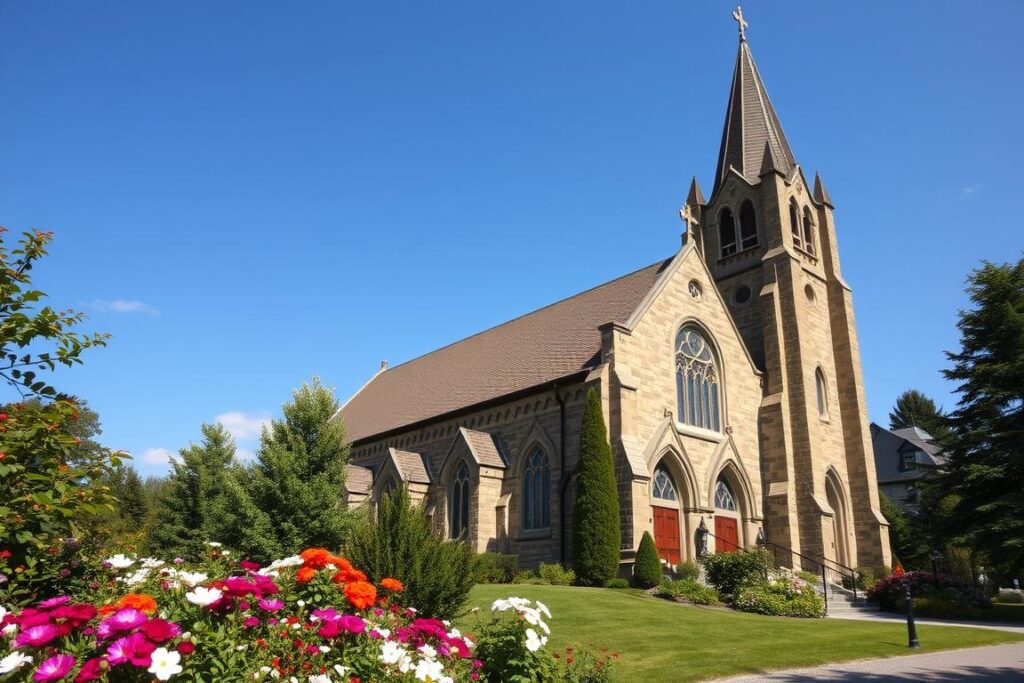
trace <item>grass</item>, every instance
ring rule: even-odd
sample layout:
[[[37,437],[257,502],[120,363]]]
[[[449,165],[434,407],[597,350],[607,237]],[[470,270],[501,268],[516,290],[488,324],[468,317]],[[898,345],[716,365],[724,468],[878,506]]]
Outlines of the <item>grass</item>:
[[[653,598],[638,591],[527,585],[479,585],[471,593],[471,603],[487,613],[492,600],[513,595],[543,601],[553,612],[551,648],[561,649],[576,644],[620,653],[615,668],[617,681],[642,680],[646,683],[696,681],[724,676],[762,672],[852,660],[1021,641],[1024,635],[999,631],[946,626],[918,625],[922,650],[908,650],[906,628],[902,623],[887,623],[771,617],[735,612],[725,609],[687,606]],[[459,626],[472,633],[474,616],[463,617]]]

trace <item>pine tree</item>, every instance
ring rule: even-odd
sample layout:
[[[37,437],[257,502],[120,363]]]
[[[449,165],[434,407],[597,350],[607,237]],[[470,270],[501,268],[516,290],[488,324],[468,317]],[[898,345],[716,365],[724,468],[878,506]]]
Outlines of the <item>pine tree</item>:
[[[658,556],[655,543],[650,533],[645,531],[643,535],[637,552],[634,569],[633,581],[636,586],[647,589],[659,585],[663,577],[661,562]]]
[[[947,354],[954,366],[944,372],[946,378],[958,382],[958,407],[950,416],[951,433],[944,443],[944,453],[949,459],[936,485],[956,497],[955,517],[960,531],[959,536],[975,550],[987,556],[990,564],[1015,572],[1024,569],[1024,455],[1024,258],[1014,264],[998,265],[986,262],[969,276],[967,291],[973,308],[960,312],[958,326],[961,336],[959,352]]]
[[[897,399],[894,408],[889,414],[890,424],[890,429],[896,430],[915,426],[927,432],[939,442],[948,434],[947,419],[942,409],[937,407],[934,401],[919,391],[912,389],[902,393]]]
[[[292,401],[283,406],[283,419],[273,421],[269,429],[265,430],[247,486],[259,510],[268,516],[278,546],[284,554],[294,553],[311,546],[320,546],[335,550],[340,548],[356,516],[347,510],[346,469],[350,456],[343,425],[335,416],[339,406],[332,389],[324,387],[315,376],[311,383],[303,385],[293,393]]]
[[[112,470],[111,477],[111,487],[113,495],[118,499],[117,510],[118,515],[124,525],[133,529],[139,529],[143,527],[149,514],[149,504],[142,480],[136,470],[130,465],[122,464]]]
[[[577,469],[577,487],[573,521],[573,545],[574,567],[579,584],[599,586],[616,575],[619,563],[621,537],[618,494],[611,448],[608,441],[600,400],[594,390],[589,390],[582,422],[580,451]]]

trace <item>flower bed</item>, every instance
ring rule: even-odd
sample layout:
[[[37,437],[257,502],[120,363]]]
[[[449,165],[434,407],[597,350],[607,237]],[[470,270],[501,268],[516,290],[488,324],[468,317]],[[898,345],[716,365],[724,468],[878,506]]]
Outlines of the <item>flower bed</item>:
[[[213,543],[210,563],[190,569],[178,560],[168,563],[151,558],[139,559],[118,555],[104,562],[104,580],[92,583],[89,596],[57,596],[15,613],[0,608],[0,679],[7,681],[165,681],[174,678],[199,682],[277,679],[315,683],[349,681],[478,680],[482,662],[473,656],[474,642],[443,621],[419,617],[414,608],[401,605],[402,583],[388,578],[375,585],[345,559],[316,548],[262,567],[248,561],[235,564]]]

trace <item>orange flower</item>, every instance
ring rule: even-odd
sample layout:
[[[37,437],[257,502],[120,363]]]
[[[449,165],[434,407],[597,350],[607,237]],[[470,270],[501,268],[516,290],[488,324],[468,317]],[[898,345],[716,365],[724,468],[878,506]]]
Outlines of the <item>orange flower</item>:
[[[97,611],[99,615],[105,617],[119,610],[121,608],[115,604],[109,604],[99,607]]]
[[[305,550],[300,553],[300,557],[303,561],[305,566],[315,569],[320,569],[326,566],[332,557],[330,552],[323,548],[311,548]]]
[[[332,577],[332,581],[336,584],[355,582],[367,582],[367,576],[362,571],[354,569],[350,567],[347,569],[341,569]]]
[[[381,587],[393,592],[400,592],[404,591],[404,586],[402,582],[393,578],[383,578],[380,583]]]
[[[296,578],[297,583],[305,584],[311,581],[316,574],[316,570],[310,567],[302,567],[297,571]]]
[[[337,569],[346,570],[350,570],[353,568],[350,562],[346,558],[338,556],[333,555],[329,557],[328,563],[334,565]]]
[[[126,608],[133,608],[150,615],[156,612],[157,606],[155,599],[148,595],[142,594],[127,594],[117,603],[119,607]]]
[[[356,581],[345,585],[344,592],[346,597],[352,606],[360,610],[366,609],[374,604],[376,600],[376,588],[371,584],[365,581]]]

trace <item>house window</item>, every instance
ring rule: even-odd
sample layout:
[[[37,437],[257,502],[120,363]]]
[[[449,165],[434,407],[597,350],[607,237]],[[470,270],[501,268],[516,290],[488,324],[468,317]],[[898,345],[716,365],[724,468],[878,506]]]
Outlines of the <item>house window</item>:
[[[673,480],[664,465],[659,465],[656,469],[652,487],[652,492],[653,498],[668,501],[679,501]]]
[[[737,508],[736,502],[731,490],[726,482],[720,478],[717,482],[716,486],[715,501],[715,508],[720,510],[736,512]]]
[[[815,372],[816,395],[817,403],[817,408],[819,415],[822,419],[826,419],[828,415],[827,389],[823,372],[819,367]]]
[[[527,530],[550,528],[550,502],[551,476],[548,455],[539,447],[532,451],[527,461],[523,476],[523,528]]]
[[[710,345],[703,335],[693,326],[682,327],[676,338],[676,369],[678,422],[714,431],[720,431],[719,382],[715,358]]]
[[[737,240],[736,227],[732,212],[729,208],[722,210],[719,216],[719,230],[721,253],[722,257],[731,255],[737,253]]]
[[[742,205],[740,213],[741,249],[748,249],[757,245],[758,239],[756,220],[753,203],[749,200],[745,200]]]
[[[916,457],[916,451],[911,451],[909,452],[905,452],[902,454],[903,460],[903,470],[906,471],[916,469],[917,462]]]
[[[795,199],[791,199],[789,206],[789,217],[792,237],[794,244],[797,248],[802,248],[803,244],[801,233],[801,223],[799,215],[799,210]]]
[[[815,252],[814,227],[814,223],[809,208],[804,208],[803,225],[803,231],[804,247],[807,252],[813,255]]]
[[[462,463],[459,467],[452,485],[450,499],[450,534],[452,538],[459,538],[468,533],[469,524],[470,493],[470,483],[467,464]]]

